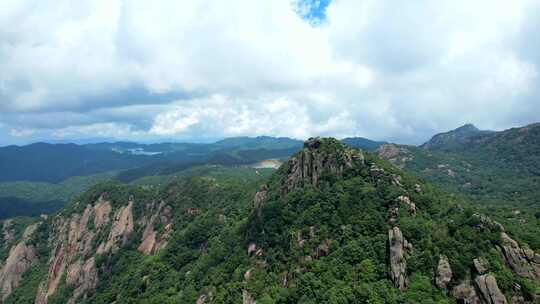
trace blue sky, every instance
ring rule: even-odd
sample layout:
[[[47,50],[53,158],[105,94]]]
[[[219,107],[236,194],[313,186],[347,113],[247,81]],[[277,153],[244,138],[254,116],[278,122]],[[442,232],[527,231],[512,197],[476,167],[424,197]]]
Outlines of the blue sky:
[[[43,140],[66,142],[100,138],[137,141],[201,141],[234,136],[286,136],[301,139],[316,135],[342,137],[358,136],[404,143],[422,143],[435,133],[448,130],[470,122],[483,129],[499,130],[536,122],[540,116],[540,45],[537,38],[540,16],[540,3],[535,0],[443,0],[439,1],[373,0],[298,1],[206,0],[179,3],[172,0],[143,1],[139,0],[93,0],[69,1],[5,0],[0,15],[0,145],[26,143]]]
[[[326,18],[326,9],[332,0],[299,0],[297,4],[299,8],[299,14],[304,18],[310,22],[317,24],[324,22]]]

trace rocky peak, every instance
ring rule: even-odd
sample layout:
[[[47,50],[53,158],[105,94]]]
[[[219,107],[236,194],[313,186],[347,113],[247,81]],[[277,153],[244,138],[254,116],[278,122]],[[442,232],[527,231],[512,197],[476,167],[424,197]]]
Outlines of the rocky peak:
[[[364,158],[362,152],[348,147],[337,140],[332,138],[317,138],[311,138],[304,142],[303,149],[290,158],[287,164],[285,174],[286,176],[283,187],[283,192],[287,193],[308,184],[318,187],[320,182],[321,176],[325,173],[333,174],[341,178],[347,170],[353,169],[357,166],[364,164]]]

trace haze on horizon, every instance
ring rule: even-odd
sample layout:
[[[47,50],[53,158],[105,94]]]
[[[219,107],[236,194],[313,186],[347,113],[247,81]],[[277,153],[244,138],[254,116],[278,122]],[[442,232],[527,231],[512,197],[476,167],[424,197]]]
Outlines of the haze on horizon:
[[[204,141],[235,136],[284,136],[301,139],[316,135],[340,137],[357,136],[404,143],[421,143],[435,133],[448,130],[470,122],[483,129],[499,130],[540,121],[540,2],[533,0],[422,1],[358,0],[194,1],[189,3],[169,0],[148,1],[97,0],[69,1],[3,0],[0,12],[0,145],[46,141],[74,141],[91,138],[137,141]]]

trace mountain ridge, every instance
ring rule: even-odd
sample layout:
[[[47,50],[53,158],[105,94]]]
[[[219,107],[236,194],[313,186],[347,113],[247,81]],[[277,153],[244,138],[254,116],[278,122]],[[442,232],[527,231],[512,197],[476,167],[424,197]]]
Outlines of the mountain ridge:
[[[496,133],[495,131],[485,130],[481,130],[472,124],[469,123],[462,126],[452,130],[434,135],[432,138],[420,146],[421,148],[429,150],[452,150],[464,148],[464,146],[471,143],[480,138],[486,137]]]
[[[5,303],[224,303],[424,303],[451,303],[456,300],[468,303],[508,303],[514,299],[530,303],[535,302],[540,274],[538,248],[527,246],[499,223],[476,212],[464,202],[458,201],[372,154],[349,147],[334,139],[312,137],[268,179],[262,182],[198,177],[179,179],[161,188],[129,186],[118,183],[103,183],[94,187],[69,204],[57,215],[40,219],[28,227],[24,237],[10,240],[11,249],[0,274],[0,283]]]

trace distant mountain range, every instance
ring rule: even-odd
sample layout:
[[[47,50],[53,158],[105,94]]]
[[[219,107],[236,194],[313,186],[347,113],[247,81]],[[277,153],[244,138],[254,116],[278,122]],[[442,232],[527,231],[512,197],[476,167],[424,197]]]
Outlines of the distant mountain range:
[[[84,176],[109,171],[132,169],[151,171],[156,175],[161,170],[172,171],[176,167],[182,167],[198,164],[208,163],[224,165],[232,165],[249,164],[271,158],[285,158],[289,156],[302,146],[302,141],[283,137],[239,137],[229,138],[208,144],[200,143],[173,143],[143,144],[128,142],[98,143],[80,145],[72,144],[59,144],[37,143],[24,146],[9,146],[0,148],[0,182],[15,181],[36,181],[57,183],[73,176]],[[353,146],[369,150],[375,149],[383,143],[369,140],[364,138],[348,138],[343,141]]]
[[[490,131],[482,131],[469,124],[448,132],[438,134],[419,147],[403,145],[383,145],[378,150],[378,155],[406,170],[415,172],[419,176],[436,184],[454,193],[470,195],[476,200],[491,204],[524,205],[540,205],[540,123],[514,128],[498,132]]]
[[[114,179],[127,183],[134,182],[142,178],[154,176],[168,176],[195,166],[208,165],[234,166],[249,165],[260,166],[259,162],[271,159],[286,159],[302,147],[303,141],[282,137],[259,136],[261,137],[236,137],[224,139],[213,143],[168,143],[144,144],[129,142],[112,142],[92,143],[79,145],[67,143],[63,144],[37,143],[24,146],[14,146],[0,147],[0,218],[21,215],[33,215],[52,212],[58,209],[75,195],[85,190],[99,179]],[[348,138],[344,140],[352,146],[374,151],[381,143],[362,138]],[[59,195],[51,195],[52,191]]]

